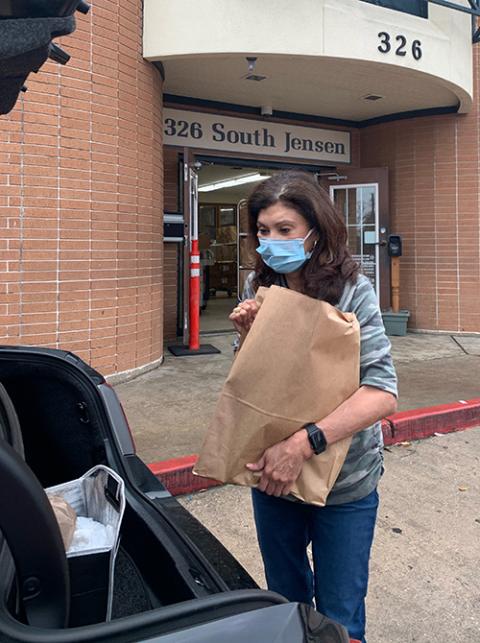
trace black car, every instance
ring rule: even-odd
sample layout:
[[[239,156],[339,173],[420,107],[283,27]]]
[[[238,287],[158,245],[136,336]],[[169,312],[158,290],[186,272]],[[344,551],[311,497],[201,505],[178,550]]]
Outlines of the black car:
[[[7,643],[128,642],[133,641],[233,643],[238,641],[295,643],[305,641],[329,643],[349,641],[344,629],[329,621],[309,606],[289,602],[277,594],[259,589],[249,575],[212,534],[175,500],[137,456],[124,413],[116,395],[103,377],[72,353],[46,348],[0,346],[0,531],[3,535],[0,544],[0,641]],[[107,465],[124,480],[126,501],[114,571],[112,618],[107,623],[98,608],[104,598],[105,584],[100,565],[88,574],[68,563],[58,527],[44,489],[78,478],[95,465]]]

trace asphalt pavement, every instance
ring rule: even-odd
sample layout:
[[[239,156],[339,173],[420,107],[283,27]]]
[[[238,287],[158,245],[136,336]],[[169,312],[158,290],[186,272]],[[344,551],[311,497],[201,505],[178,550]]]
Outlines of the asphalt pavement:
[[[381,501],[372,556],[369,593],[367,601],[368,643],[480,643],[480,427],[457,433],[434,437],[402,446],[389,447],[385,453],[385,473],[379,487]],[[180,501],[218,537],[261,585],[265,587],[262,563],[257,545],[248,488],[224,486],[181,497]]]

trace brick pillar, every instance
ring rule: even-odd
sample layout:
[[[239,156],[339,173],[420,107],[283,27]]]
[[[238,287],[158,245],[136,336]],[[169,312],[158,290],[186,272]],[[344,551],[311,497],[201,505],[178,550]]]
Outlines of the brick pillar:
[[[0,336],[3,343],[44,345],[73,351],[107,375],[153,363],[162,356],[163,319],[162,265],[163,261],[162,79],[156,67],[142,59],[142,1],[125,2],[119,0],[93,0],[90,15],[77,17],[77,31],[59,42],[73,56],[65,68],[49,63],[28,81],[28,89],[11,114],[0,118],[0,195],[1,219]]]

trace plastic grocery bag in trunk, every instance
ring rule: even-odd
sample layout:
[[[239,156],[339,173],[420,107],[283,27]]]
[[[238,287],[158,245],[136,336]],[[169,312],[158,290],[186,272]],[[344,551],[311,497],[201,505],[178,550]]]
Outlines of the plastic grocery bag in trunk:
[[[260,475],[246,470],[245,463],[256,462],[267,448],[288,437],[307,423],[321,420],[355,392],[359,385],[359,357],[360,335],[358,321],[353,313],[344,313],[327,303],[286,288],[274,286],[257,290],[257,301],[262,304],[255,320],[238,353],[225,383],[196,465],[193,472],[198,475],[236,484],[256,486]],[[329,446],[325,452],[306,461],[292,492],[293,496],[312,504],[323,506],[344,462],[351,440],[347,438]]]
[[[101,540],[89,546],[82,545],[81,538],[76,540],[74,535],[72,544],[66,553],[69,566],[71,591],[70,621],[68,626],[72,627],[110,620],[112,605],[115,558],[118,550],[120,529],[125,506],[124,482],[114,471],[104,465],[98,465],[89,470],[81,478],[46,489],[47,496],[62,496],[77,513],[77,529],[79,522],[79,517],[90,518],[104,526]]]

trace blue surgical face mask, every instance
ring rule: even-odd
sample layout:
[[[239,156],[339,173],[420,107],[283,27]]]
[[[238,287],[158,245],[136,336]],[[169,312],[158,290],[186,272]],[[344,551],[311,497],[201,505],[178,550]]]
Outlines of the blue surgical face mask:
[[[312,251],[305,253],[304,243],[315,229],[312,228],[304,238],[286,239],[272,239],[259,237],[260,246],[255,249],[261,256],[265,264],[278,273],[285,274],[298,271],[312,255]]]

